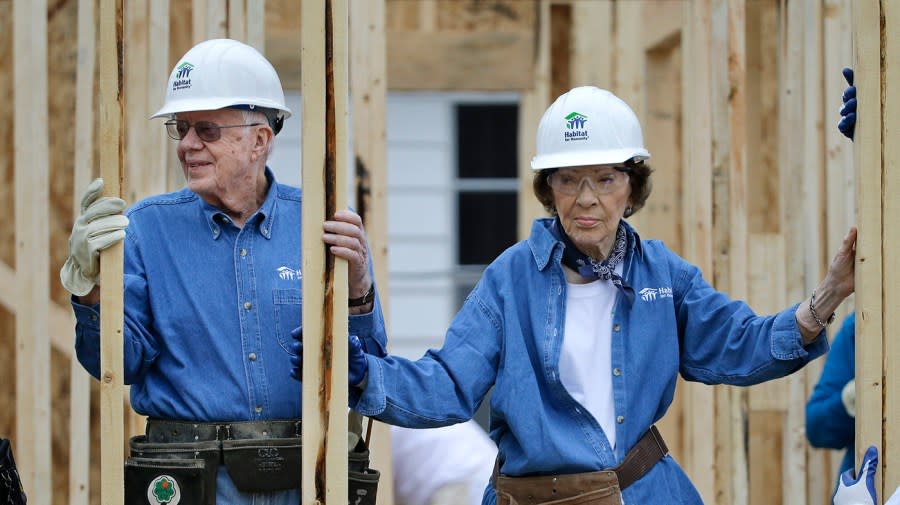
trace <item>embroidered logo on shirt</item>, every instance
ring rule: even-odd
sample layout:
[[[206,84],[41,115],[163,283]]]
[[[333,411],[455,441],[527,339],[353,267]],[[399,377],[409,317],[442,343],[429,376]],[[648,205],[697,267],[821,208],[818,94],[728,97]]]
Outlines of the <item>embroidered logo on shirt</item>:
[[[276,269],[279,277],[283,280],[298,280],[302,279],[302,275],[300,269],[294,270],[289,267],[285,266],[281,266]]]
[[[673,296],[672,287],[661,287],[659,288],[644,288],[639,291],[642,300],[648,302],[657,300],[657,298],[672,298]]]

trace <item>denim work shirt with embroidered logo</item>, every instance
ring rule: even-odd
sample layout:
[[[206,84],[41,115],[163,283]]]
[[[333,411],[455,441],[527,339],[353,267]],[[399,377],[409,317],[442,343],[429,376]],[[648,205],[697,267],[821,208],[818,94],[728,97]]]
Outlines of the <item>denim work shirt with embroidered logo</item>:
[[[262,207],[239,229],[225,214],[186,189],[145,199],[127,211],[130,222],[126,232],[124,259],[125,336],[124,341],[125,382],[132,385],[130,395],[135,411],[154,418],[208,422],[298,418],[301,414],[301,385],[290,377],[290,332],[301,324],[301,190],[276,183],[270,170],[265,170],[270,187]],[[75,347],[79,361],[95,377],[99,377],[99,306],[89,307],[72,302],[77,318]],[[349,332],[359,337],[368,352],[383,355],[386,351],[386,334],[378,297],[371,313],[349,317]],[[218,496],[222,502],[237,494],[220,469]],[[275,493],[266,503],[297,503],[299,493]]]
[[[471,418],[491,386],[491,436],[499,447],[502,473],[511,476],[588,472],[615,467],[653,423],[662,418],[673,399],[677,376],[709,384],[751,385],[790,374],[829,349],[824,331],[804,347],[795,317],[796,305],[771,316],[757,316],[744,302],[732,300],[709,285],[696,268],[656,241],[641,241],[630,225],[626,228],[632,239],[623,264],[623,278],[637,293],[632,307],[618,297],[612,319],[611,377],[618,444],[613,451],[596,418],[570,396],[560,379],[559,361],[564,331],[566,280],[560,263],[563,247],[549,232],[553,219],[537,219],[529,239],[509,248],[489,266],[448,329],[442,349],[429,351],[418,361],[370,356],[367,388],[350,396],[352,408],[393,424],[420,428],[452,424]],[[623,493],[626,504],[701,504],[701,497],[672,456],[667,456]],[[483,503],[495,503],[493,490],[488,484]]]

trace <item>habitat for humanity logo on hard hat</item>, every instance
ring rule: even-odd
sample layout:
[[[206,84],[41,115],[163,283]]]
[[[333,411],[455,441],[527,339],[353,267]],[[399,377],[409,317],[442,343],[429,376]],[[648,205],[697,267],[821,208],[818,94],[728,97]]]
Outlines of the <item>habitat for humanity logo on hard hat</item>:
[[[564,131],[565,141],[580,140],[587,140],[589,136],[585,127],[588,117],[578,112],[573,112],[565,117],[567,131]]]
[[[185,89],[191,87],[191,81],[189,77],[190,74],[194,68],[194,66],[188,62],[184,62],[175,68],[175,78],[173,81],[173,90]]]

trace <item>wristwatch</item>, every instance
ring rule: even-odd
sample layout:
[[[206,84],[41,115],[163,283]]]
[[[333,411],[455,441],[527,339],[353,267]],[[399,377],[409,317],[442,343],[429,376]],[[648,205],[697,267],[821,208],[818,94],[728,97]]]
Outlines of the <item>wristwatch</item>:
[[[373,283],[362,297],[356,298],[348,298],[348,307],[355,307],[364,306],[368,304],[374,300],[375,292]]]

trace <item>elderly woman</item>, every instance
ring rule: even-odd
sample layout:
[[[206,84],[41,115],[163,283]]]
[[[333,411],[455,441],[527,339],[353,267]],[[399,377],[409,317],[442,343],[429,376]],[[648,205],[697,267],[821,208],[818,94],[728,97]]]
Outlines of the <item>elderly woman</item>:
[[[666,412],[674,395],[677,376],[709,384],[749,385],[788,375],[829,349],[824,329],[841,301],[854,290],[855,229],[848,232],[824,279],[807,300],[771,316],[759,316],[744,302],[733,300],[710,286],[698,269],[655,240],[642,240],[624,219],[642,209],[651,191],[649,157],[636,116],[624,102],[605,90],[580,86],[559,97],[544,114],[537,131],[537,154],[533,161],[535,194],[553,216],[535,220],[529,239],[510,247],[490,265],[451,324],[441,350],[430,350],[418,361],[364,354],[351,338],[351,408],[391,424],[420,428],[448,425],[470,419],[491,387],[491,436],[499,447],[497,470],[484,495],[484,503],[555,504],[700,504],[699,494],[667,450],[654,425]]]

